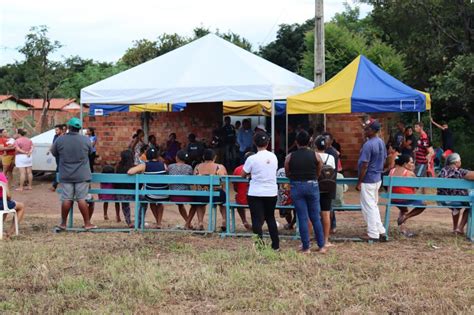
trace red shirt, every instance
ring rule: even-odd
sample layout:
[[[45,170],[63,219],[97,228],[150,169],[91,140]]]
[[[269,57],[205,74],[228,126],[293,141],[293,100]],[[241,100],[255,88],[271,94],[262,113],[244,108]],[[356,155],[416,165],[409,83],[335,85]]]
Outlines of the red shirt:
[[[6,143],[10,140],[7,138],[2,138],[4,137],[0,138],[0,146],[5,147],[11,146],[13,144],[10,144]],[[15,155],[15,149],[13,149],[11,150],[3,151],[3,155]]]
[[[417,142],[417,149],[415,155],[415,160],[416,164],[427,164],[428,162],[426,156],[427,158],[428,152],[428,148],[431,147],[431,143],[429,138],[425,131],[421,131],[420,137]]]
[[[248,183],[234,183],[234,187],[235,187],[237,192],[236,197],[236,203],[246,205],[248,204],[247,197],[247,196],[249,185]],[[244,165],[241,165],[236,168],[235,169],[233,175],[236,175],[240,176],[242,172]]]

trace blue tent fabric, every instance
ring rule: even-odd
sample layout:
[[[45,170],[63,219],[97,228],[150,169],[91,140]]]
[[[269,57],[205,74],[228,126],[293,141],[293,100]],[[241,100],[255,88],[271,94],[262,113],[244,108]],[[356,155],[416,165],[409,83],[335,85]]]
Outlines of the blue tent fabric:
[[[361,56],[358,70],[351,98],[352,112],[420,112],[426,110],[426,99],[425,95],[401,82],[390,75],[374,64],[364,56]]]
[[[90,104],[89,111],[89,115],[92,116],[107,116],[111,114],[109,113],[116,112],[129,112],[129,106],[131,105],[117,105],[97,104]]]

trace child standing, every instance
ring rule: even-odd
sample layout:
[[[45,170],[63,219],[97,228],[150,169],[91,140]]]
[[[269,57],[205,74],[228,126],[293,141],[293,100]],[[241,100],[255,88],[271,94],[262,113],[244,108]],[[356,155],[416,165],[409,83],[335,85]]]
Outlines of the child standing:
[[[121,174],[126,174],[128,170],[134,166],[134,153],[130,150],[125,150],[121,152],[121,159],[118,164],[115,171]],[[121,202],[123,215],[127,224],[130,228],[134,228],[131,222],[130,211],[130,201],[134,200],[134,195],[117,195],[116,200],[120,200]],[[133,184],[116,184],[114,188],[121,189],[128,189],[135,190],[135,185]]]
[[[248,205],[247,195],[249,187],[249,184],[245,182],[246,183],[235,183],[233,184],[236,195],[235,197],[236,203],[243,205]],[[244,226],[248,231],[252,230],[251,224],[249,224],[246,218],[245,208],[238,208],[237,210],[240,217]],[[244,166],[244,164],[248,157],[254,154],[253,152],[246,152],[243,159],[243,164],[235,168],[233,175],[240,177]]]
[[[99,194],[99,199],[102,200],[108,200],[112,201],[116,199],[116,196],[112,194]],[[107,165],[103,167],[102,173],[107,174],[115,173],[114,169],[111,165]],[[116,217],[116,221],[119,222],[121,221],[120,216],[120,204],[117,202],[115,202]],[[105,220],[109,220],[108,213],[108,203],[107,201],[103,203],[104,219]],[[100,186],[101,189],[114,189],[114,184],[110,183],[101,183]]]

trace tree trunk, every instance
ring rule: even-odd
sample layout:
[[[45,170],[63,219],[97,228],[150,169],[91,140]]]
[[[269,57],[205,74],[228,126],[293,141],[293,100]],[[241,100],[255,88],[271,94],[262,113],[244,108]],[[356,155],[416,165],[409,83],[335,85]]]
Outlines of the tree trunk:
[[[46,98],[43,98],[42,110],[40,122],[40,128],[41,132],[43,132],[47,131],[48,127],[48,112],[50,105],[50,100],[48,97],[44,97]]]

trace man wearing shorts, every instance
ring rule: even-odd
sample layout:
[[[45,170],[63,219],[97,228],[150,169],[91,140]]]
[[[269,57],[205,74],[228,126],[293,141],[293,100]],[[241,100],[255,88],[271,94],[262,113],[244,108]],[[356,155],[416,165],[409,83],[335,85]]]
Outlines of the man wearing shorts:
[[[419,133],[419,137],[417,143],[417,147],[415,153],[415,173],[417,177],[426,177],[432,163],[431,159],[434,155],[434,151],[432,147],[430,139],[426,133],[423,129],[423,122],[418,122],[414,124],[415,132]],[[431,176],[435,176],[432,173]]]
[[[79,133],[82,127],[82,123],[78,118],[74,117],[68,121],[69,133],[58,138],[51,148],[51,152],[54,156],[59,158],[59,181],[62,189],[61,198],[62,202],[61,209],[61,224],[57,227],[62,230],[66,229],[67,218],[74,201],[77,201],[81,213],[84,221],[84,229],[89,230],[97,227],[91,224],[88,205],[86,201],[88,193],[91,177],[91,173],[89,163],[89,156],[92,150],[91,144],[88,138]]]

